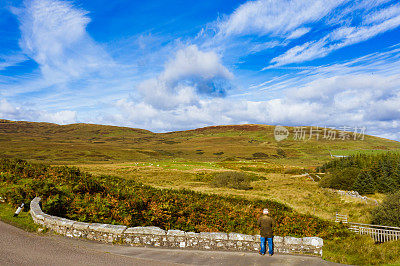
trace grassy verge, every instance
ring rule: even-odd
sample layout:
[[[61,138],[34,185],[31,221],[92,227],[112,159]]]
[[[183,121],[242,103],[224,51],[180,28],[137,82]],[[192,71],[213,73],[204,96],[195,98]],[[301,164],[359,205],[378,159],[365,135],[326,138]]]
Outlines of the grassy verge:
[[[15,208],[5,203],[0,203],[0,220],[4,222],[30,232],[36,232],[39,226],[34,223],[29,212],[21,212],[18,217],[13,217],[14,211],[15,213]]]
[[[400,265],[400,241],[393,241],[379,244],[375,244],[371,237],[364,235],[351,235],[350,237],[324,241],[323,254],[323,259],[330,261],[340,263],[356,265]]]

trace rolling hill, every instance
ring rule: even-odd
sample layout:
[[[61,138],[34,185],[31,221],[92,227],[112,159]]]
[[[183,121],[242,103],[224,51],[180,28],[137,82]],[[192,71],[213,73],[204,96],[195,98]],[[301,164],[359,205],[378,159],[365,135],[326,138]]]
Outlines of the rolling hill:
[[[290,161],[293,165],[317,165],[330,159],[330,151],[347,154],[358,151],[383,150],[400,150],[400,143],[392,140],[366,135],[364,140],[355,140],[351,138],[347,140],[326,140],[313,138],[309,140],[294,140],[292,136],[280,142],[274,141],[274,126],[266,125],[240,125],[214,126],[184,131],[179,131],[164,133],[154,133],[147,130],[131,128],[90,124],[79,124],[61,125],[46,123],[0,120],[0,155],[4,157],[16,157],[36,161],[42,161],[54,164],[65,163],[69,164],[89,162],[102,163],[133,161],[163,160],[167,159],[199,161],[270,160]],[[304,127],[306,132],[309,132],[309,127]],[[293,127],[287,127],[292,133]]]

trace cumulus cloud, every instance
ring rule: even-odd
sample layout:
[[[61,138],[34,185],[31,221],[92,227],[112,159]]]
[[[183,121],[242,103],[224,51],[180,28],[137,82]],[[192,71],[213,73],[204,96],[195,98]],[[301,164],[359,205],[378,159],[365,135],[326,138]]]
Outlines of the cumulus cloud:
[[[77,115],[76,111],[64,110],[65,111],[60,111],[52,113],[46,112],[39,112],[39,115],[38,120],[40,120],[59,124],[64,125],[62,124],[67,124],[76,123],[77,119]]]
[[[211,51],[206,52],[200,51],[196,45],[191,45],[177,51],[175,55],[170,61],[166,63],[163,71],[159,74],[157,78],[149,79],[144,81],[139,84],[138,88],[142,95],[145,102],[156,108],[165,109],[174,108],[178,106],[191,105],[196,104],[199,100],[198,95],[204,95],[219,96],[224,95],[227,88],[229,88],[229,80],[233,79],[233,74],[221,63],[221,59],[215,52]]]
[[[23,120],[43,122],[47,122],[61,124],[65,124],[76,123],[77,119],[77,115],[76,111],[65,110],[53,112],[29,108],[24,106],[21,106],[11,103],[4,98],[0,100],[0,117],[4,119],[17,120]]]

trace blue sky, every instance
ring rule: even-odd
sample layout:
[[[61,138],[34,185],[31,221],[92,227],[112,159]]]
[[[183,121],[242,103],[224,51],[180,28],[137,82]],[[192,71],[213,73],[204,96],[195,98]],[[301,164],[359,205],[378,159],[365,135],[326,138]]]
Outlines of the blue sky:
[[[335,0],[181,1],[117,1],[0,0],[0,118],[15,120],[42,121],[64,124],[82,122],[137,127],[159,132],[189,129],[211,125],[257,123],[276,125],[308,125],[324,127],[367,127],[366,133],[400,141],[400,2],[384,0],[361,0],[357,1]]]

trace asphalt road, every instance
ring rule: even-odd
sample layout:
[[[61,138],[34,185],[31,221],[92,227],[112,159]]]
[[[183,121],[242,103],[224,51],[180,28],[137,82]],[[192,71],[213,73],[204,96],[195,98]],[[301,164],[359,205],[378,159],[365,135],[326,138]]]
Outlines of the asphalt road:
[[[171,249],[134,247],[103,244],[90,241],[73,239],[51,234],[41,235],[27,232],[4,223],[0,221],[0,265],[111,265],[175,265],[179,264],[188,265],[303,265],[335,265],[317,257],[286,255],[262,256],[257,253],[231,252],[203,251]]]

